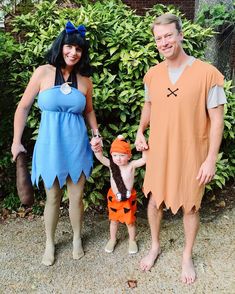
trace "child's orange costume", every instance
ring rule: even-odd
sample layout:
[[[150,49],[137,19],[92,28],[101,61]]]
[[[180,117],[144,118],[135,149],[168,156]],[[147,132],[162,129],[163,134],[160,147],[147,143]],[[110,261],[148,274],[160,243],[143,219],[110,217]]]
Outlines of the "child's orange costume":
[[[122,199],[120,191],[120,189],[116,196],[110,187],[107,195],[109,215],[109,220],[118,221],[122,223],[131,224],[135,222],[136,218],[135,214],[136,214],[137,207],[136,192],[133,188],[131,192],[127,190],[124,199],[126,198],[126,200],[120,200]],[[127,154],[131,157],[131,148],[130,144],[123,139],[118,137],[118,138],[114,140],[112,144],[111,143],[110,153],[116,152],[120,153]],[[113,176],[114,178],[114,173]],[[118,187],[117,183],[116,184]]]
[[[115,194],[113,192],[111,188],[110,188],[107,195],[108,204],[109,216],[109,220],[118,221],[122,223],[131,224],[135,222],[136,218],[135,213],[136,215],[137,206],[136,193],[135,189],[132,189],[130,198],[124,201],[118,201]]]
[[[129,143],[125,141],[124,140],[124,139],[118,137],[118,138],[115,139],[111,145],[110,152],[110,153],[115,152],[126,154],[130,155],[131,157],[131,147]]]

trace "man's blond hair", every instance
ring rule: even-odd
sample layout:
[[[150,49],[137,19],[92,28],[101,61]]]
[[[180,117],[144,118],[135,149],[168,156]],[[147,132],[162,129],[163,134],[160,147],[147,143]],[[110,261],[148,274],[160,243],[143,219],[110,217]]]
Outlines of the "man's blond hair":
[[[161,15],[155,19],[152,25],[152,32],[156,24],[157,25],[163,25],[168,24],[175,23],[176,28],[180,33],[182,30],[182,23],[181,18],[173,14],[169,13],[164,13],[166,14]]]

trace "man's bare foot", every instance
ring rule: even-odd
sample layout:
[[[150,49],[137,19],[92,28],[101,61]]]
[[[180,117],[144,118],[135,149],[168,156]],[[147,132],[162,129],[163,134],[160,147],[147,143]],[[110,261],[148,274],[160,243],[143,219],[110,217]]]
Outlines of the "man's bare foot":
[[[183,283],[187,284],[191,284],[195,282],[196,278],[196,274],[193,262],[191,257],[183,257],[182,264],[182,268],[181,279]]]
[[[149,253],[143,258],[142,259],[140,263],[140,269],[143,271],[148,271],[152,268],[154,264],[161,252],[160,248],[156,249],[150,249]]]
[[[83,257],[84,255],[83,247],[82,246],[82,241],[80,237],[79,239],[75,240],[73,240],[73,259],[79,259]]]
[[[53,243],[46,243],[46,246],[44,254],[42,260],[42,264],[47,265],[45,266],[50,266],[54,264],[55,256],[54,258],[55,252],[55,247]]]

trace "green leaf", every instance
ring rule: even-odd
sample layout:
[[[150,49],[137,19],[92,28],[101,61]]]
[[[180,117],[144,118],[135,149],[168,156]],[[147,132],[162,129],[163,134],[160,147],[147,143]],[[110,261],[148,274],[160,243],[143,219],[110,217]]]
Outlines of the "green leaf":
[[[114,55],[112,54],[117,51],[119,48],[119,46],[115,46],[117,47],[113,47],[109,49],[110,51],[110,55]]]
[[[122,122],[126,122],[126,115],[123,113],[121,113],[120,118]]]

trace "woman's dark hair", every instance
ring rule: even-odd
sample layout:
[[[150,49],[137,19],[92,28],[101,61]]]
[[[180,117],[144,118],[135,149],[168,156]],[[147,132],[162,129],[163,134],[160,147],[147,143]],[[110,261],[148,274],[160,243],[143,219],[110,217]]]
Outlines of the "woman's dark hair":
[[[127,200],[126,193],[127,195],[127,189],[122,178],[121,173],[119,166],[114,163],[112,157],[110,157],[110,166],[113,178],[116,184],[119,193],[120,191],[121,195],[121,201],[123,201]]]
[[[84,76],[90,76],[92,72],[90,63],[88,50],[89,48],[89,42],[83,37],[81,35],[78,31],[75,31],[71,33],[67,33],[66,30],[63,30],[53,43],[51,47],[48,52],[47,52],[45,57],[48,63],[56,67],[60,67],[64,68],[66,66],[62,53],[63,45],[67,44],[74,45],[78,45],[82,50],[82,54],[81,58],[78,63],[74,66],[74,71],[79,73]]]

